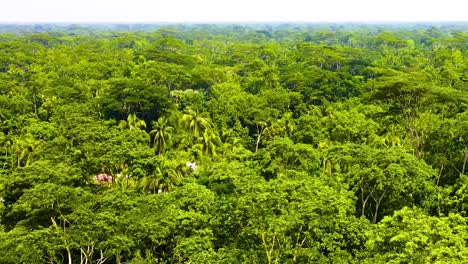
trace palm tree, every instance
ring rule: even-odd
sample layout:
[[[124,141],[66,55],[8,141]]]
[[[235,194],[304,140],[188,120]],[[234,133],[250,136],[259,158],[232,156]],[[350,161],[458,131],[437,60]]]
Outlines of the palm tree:
[[[156,170],[156,174],[160,180],[158,188],[158,192],[161,191],[166,192],[170,191],[176,186],[180,184],[183,178],[183,176],[181,172],[173,165],[175,164],[168,164],[165,160]]]
[[[138,118],[135,113],[131,113],[133,114],[129,114],[127,118],[127,121],[123,120],[120,121],[118,126],[124,129],[128,129],[132,130],[137,129],[145,129],[146,127],[146,122],[143,120]]]
[[[174,162],[170,162],[165,159],[163,159],[162,163],[156,169],[155,173],[150,176],[146,176],[141,179],[138,186],[147,192],[152,192],[153,194],[161,192],[167,192],[171,190],[176,186],[179,185],[183,178],[183,175]]]
[[[209,118],[191,109],[188,109],[181,119],[181,123],[191,134],[195,139],[198,139],[202,134],[205,130],[211,128],[211,126]]]
[[[291,112],[288,112],[284,114],[283,118],[280,119],[280,122],[285,131],[287,136],[291,138],[296,129],[295,120],[294,122],[293,116]]]
[[[206,129],[203,134],[203,136],[199,138],[199,142],[200,140],[202,144],[202,150],[205,155],[210,155],[215,156],[216,154],[216,148],[221,145],[221,140],[219,136],[215,133],[212,131],[208,129]]]
[[[159,190],[162,185],[162,180],[163,180],[160,174],[158,172],[158,174],[144,177],[139,181],[138,186],[144,190],[146,192],[150,192],[155,193]]]
[[[31,136],[26,137],[15,140],[15,152],[17,161],[17,165],[18,167],[22,166],[26,166],[32,162],[33,154],[34,151],[40,146],[41,142],[36,140]]]
[[[173,189],[173,187],[178,185],[182,182],[183,178],[181,171],[176,168],[172,167],[165,167],[164,170],[163,190],[167,192]]]
[[[229,129],[223,129],[222,132],[222,142],[227,145],[233,147],[238,147],[243,146],[242,141],[242,140],[239,136],[232,128],[227,128]]]
[[[165,117],[161,117],[156,121],[158,122],[153,122],[153,129],[150,133],[150,137],[154,135],[153,144],[154,147],[157,151],[158,155],[160,155],[165,152],[167,146],[171,144],[172,138],[172,133],[175,129],[173,127],[169,126],[167,119]]]
[[[270,140],[276,137],[287,137],[291,138],[292,137],[294,132],[295,132],[296,126],[291,112],[286,112],[283,117],[275,122],[272,123],[264,132],[264,139],[269,140]]]

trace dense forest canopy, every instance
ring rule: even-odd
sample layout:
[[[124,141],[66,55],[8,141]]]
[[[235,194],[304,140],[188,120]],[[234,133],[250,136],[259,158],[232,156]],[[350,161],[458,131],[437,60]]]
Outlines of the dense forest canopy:
[[[349,25],[329,24],[162,25],[0,25],[0,45],[0,263],[388,263],[468,263],[468,25],[460,24]]]

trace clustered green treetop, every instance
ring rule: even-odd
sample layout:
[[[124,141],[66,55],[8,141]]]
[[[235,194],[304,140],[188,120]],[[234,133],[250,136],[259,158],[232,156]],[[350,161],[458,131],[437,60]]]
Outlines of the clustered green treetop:
[[[149,31],[61,30],[40,33],[16,32],[0,34],[0,263],[355,263],[468,263],[468,35],[466,27],[434,27],[414,26],[404,29],[383,26],[277,25],[168,26]]]

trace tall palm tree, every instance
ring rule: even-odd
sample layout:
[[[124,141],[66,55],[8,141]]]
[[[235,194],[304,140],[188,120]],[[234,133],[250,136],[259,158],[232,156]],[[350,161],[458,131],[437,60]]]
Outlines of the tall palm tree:
[[[211,124],[209,118],[204,115],[197,112],[191,109],[188,109],[184,115],[182,116],[180,121],[184,128],[186,128],[191,134],[195,139],[198,139],[202,134],[205,130],[211,128]]]
[[[199,142],[200,140],[202,144],[203,145],[202,150],[205,155],[209,155],[216,156],[216,151],[217,147],[221,145],[221,140],[219,136],[211,130],[210,129],[206,129],[203,134],[203,136],[199,138]]]
[[[153,142],[153,146],[156,150],[158,154],[159,155],[160,155],[165,152],[167,146],[171,144],[172,138],[172,133],[173,133],[175,129],[169,125],[167,120],[165,117],[161,117],[156,121],[158,122],[153,122],[153,129],[150,133],[150,136],[154,136]]]

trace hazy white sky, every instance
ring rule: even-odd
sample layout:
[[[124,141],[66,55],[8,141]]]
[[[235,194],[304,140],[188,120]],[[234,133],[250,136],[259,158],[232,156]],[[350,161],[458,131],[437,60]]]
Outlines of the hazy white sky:
[[[468,21],[468,0],[0,0],[0,22],[237,22],[244,21],[248,22],[263,21],[336,21],[340,22],[349,21]]]

